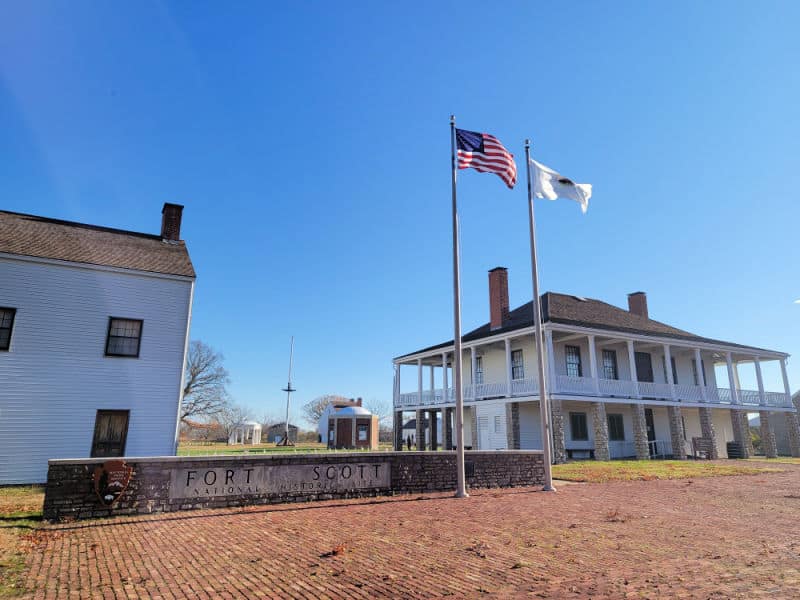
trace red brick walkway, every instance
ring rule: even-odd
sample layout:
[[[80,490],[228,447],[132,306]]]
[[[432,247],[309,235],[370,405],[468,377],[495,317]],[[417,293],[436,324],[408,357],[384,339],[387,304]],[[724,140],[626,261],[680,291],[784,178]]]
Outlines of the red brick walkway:
[[[556,495],[522,489],[477,491],[466,501],[439,495],[196,512],[90,522],[47,527],[31,555],[28,584],[35,598],[390,598],[474,597],[737,598],[800,598],[800,467],[780,464],[785,473],[703,479],[562,486]]]

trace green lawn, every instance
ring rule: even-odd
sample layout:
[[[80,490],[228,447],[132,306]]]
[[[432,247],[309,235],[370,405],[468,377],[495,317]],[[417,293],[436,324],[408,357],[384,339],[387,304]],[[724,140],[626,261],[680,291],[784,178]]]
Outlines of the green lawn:
[[[778,468],[756,466],[739,462],[727,464],[703,461],[691,461],[653,460],[651,461],[579,461],[556,465],[552,467],[553,478],[571,481],[595,483],[618,481],[655,480],[756,474],[782,471]]]
[[[178,449],[178,456],[201,456],[255,454],[290,453],[316,453],[333,452],[321,443],[299,443],[294,446],[277,446],[273,444],[246,445],[230,445],[223,443],[202,444],[187,442],[182,442]],[[379,444],[379,451],[387,451],[392,449],[391,443]],[[361,450],[339,450],[336,452],[364,452]]]
[[[44,493],[42,486],[15,486],[13,487],[0,487],[0,599],[18,597],[26,592],[21,582],[25,568],[25,556],[20,547],[21,537],[38,526],[42,518],[42,508]]]

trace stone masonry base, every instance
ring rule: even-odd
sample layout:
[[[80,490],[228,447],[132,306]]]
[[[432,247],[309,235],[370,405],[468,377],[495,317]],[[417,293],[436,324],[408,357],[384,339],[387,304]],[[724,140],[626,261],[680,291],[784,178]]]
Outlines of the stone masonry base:
[[[104,464],[104,459],[50,460],[44,506],[44,518],[50,520],[75,519],[265,504],[454,490],[456,485],[455,451],[433,452],[337,453],[258,456],[122,458],[134,470],[127,487],[113,506],[103,506],[95,490],[92,476],[96,468]],[[192,479],[197,482],[212,471],[235,474],[275,468],[285,472],[326,474],[327,470],[355,475],[359,470],[388,469],[386,484],[376,488],[329,487],[324,490],[302,481],[283,487],[270,483],[255,492],[225,495],[200,495],[188,497],[172,491],[177,480],[183,481],[189,471]],[[509,487],[542,485],[544,480],[544,465],[541,450],[498,452],[466,451],[466,485],[471,488]]]

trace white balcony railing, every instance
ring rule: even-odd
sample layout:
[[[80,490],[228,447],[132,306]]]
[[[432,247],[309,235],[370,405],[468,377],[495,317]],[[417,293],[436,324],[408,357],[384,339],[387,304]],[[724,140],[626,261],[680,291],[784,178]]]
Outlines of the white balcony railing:
[[[758,391],[748,390],[737,390],[738,399],[740,404],[747,405],[759,405],[761,402],[760,395]]]
[[[539,390],[538,385],[538,378],[530,378],[526,379],[512,380],[512,396],[519,396],[538,395]]]
[[[638,382],[640,396],[644,398],[671,399],[672,397],[672,386],[665,383],[643,382]]]
[[[507,395],[507,386],[505,382],[496,382],[494,383],[487,383],[477,384],[475,387],[475,395],[471,397],[475,399],[482,399],[496,397],[503,397]]]
[[[620,380],[600,379],[599,382],[600,392],[603,396],[628,398],[635,397],[635,382],[627,380]]]
[[[752,390],[737,390],[738,402],[734,403],[731,389],[706,386],[704,399],[703,387],[685,384],[672,385],[664,383],[638,382],[557,375],[551,393],[594,397],[623,398],[682,402],[694,404],[707,404],[734,406],[738,404],[747,407],[794,408],[791,399],[787,394],[779,392],[765,392],[763,405],[760,392]],[[505,381],[464,386],[464,400],[477,401],[494,398],[538,396],[538,381],[536,377],[511,381],[511,390]],[[445,404],[453,404],[455,400],[453,388],[422,391],[421,396],[415,392],[396,395],[394,404],[396,408],[435,406]]]
[[[596,393],[595,386],[595,382],[593,378],[577,377],[562,375],[556,375],[556,389],[551,391],[556,391],[564,393],[571,393],[585,395],[593,395]]]
[[[674,387],[676,396],[679,400],[694,402],[704,402],[703,393],[703,389],[701,386],[693,385],[676,384]]]
[[[791,399],[786,397],[788,396],[784,393],[776,392],[765,392],[765,405],[773,407],[792,407],[792,403]]]

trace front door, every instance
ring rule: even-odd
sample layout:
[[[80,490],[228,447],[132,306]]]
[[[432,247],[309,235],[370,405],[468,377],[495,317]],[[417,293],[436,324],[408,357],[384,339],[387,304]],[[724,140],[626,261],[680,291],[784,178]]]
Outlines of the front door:
[[[124,456],[128,428],[129,416],[129,410],[98,410],[97,412],[91,453],[91,457],[117,457]]]
[[[353,439],[352,419],[340,418],[338,421],[336,448],[353,448]]]
[[[656,437],[654,422],[653,412],[651,408],[645,408],[645,414],[647,434],[649,450],[651,458],[657,455],[657,444],[655,443]]]

